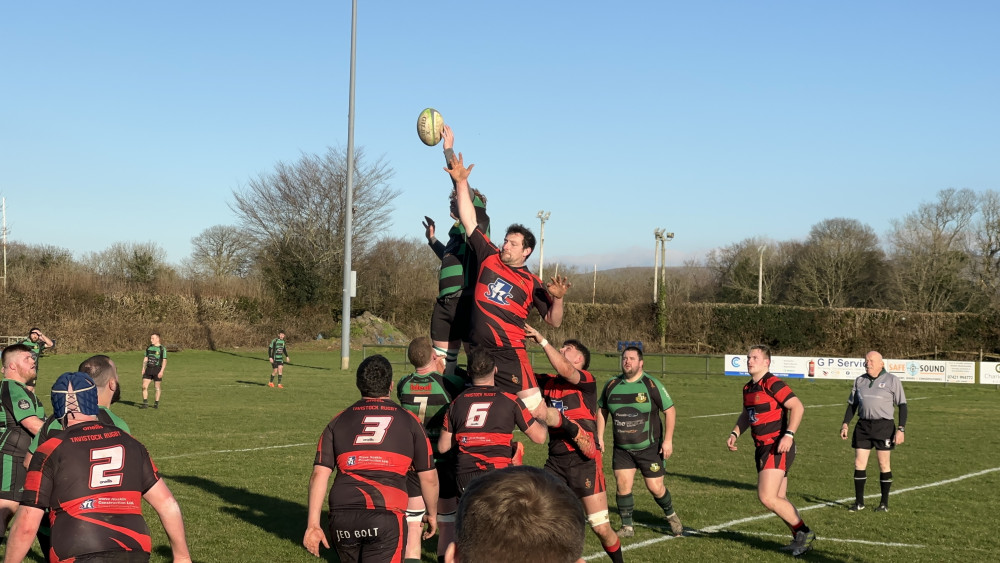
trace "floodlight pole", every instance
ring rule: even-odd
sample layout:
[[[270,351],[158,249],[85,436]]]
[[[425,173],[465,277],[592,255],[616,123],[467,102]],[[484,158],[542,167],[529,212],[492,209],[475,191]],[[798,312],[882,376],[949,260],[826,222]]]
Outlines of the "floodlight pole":
[[[766,245],[762,245],[758,248],[759,256],[759,264],[758,287],[758,297],[757,304],[758,306],[762,304],[762,260],[763,254],[766,248]]]
[[[658,285],[659,287],[658,277],[660,269],[659,258],[660,260],[660,254],[659,250],[664,229],[654,229],[654,237],[655,241],[654,254],[654,275],[653,298],[653,304],[657,303],[658,295]]]
[[[4,293],[6,293],[7,283],[7,236],[6,213],[6,208],[5,197],[0,200],[0,208],[2,208],[2,227],[0,227],[2,234],[3,260],[3,287]]]
[[[342,303],[341,370],[347,370],[350,365],[350,324],[351,304],[353,207],[354,149],[355,72],[356,52],[357,0],[352,0],[352,7],[350,65],[347,163],[346,201],[344,229],[343,299]]]
[[[540,230],[538,243],[539,251],[539,272],[538,276],[544,281],[543,269],[544,249],[544,229],[545,223],[550,217],[551,213],[540,210],[537,215],[540,220]]]

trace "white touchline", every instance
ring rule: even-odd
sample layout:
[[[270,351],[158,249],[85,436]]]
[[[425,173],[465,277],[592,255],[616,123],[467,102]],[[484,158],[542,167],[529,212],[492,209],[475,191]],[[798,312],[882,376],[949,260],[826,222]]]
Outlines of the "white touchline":
[[[706,418],[726,416],[736,416],[742,413],[740,412],[734,412],[730,413],[725,413],[706,415],[691,416],[686,418],[696,419],[701,418]],[[805,408],[820,408],[841,406],[842,407],[846,407],[846,403],[836,403],[838,404],[814,405],[806,405]],[[912,401],[928,399],[930,397],[918,397],[907,400]]]
[[[157,456],[155,460],[162,460],[204,455],[231,453],[237,453],[259,451],[263,450],[287,448],[305,446],[314,446],[316,443],[302,443],[281,445],[242,449],[235,449],[219,450],[187,453],[168,456]]]
[[[824,536],[820,539],[824,542],[854,543],[868,545],[891,547],[899,547],[922,548],[926,547],[925,545],[900,543],[894,542],[880,542],[864,540],[833,538]],[[741,532],[738,533],[749,535],[767,537],[775,537],[788,538],[789,534],[762,533],[758,532]]]
[[[948,479],[893,491],[889,494],[894,495],[949,484],[999,471],[1000,466]],[[738,525],[750,522],[776,517],[773,513],[769,513],[733,520],[721,524],[705,527],[693,532],[695,533],[710,534]],[[672,539],[679,539],[672,536],[660,536],[622,547],[622,552],[644,547]],[[842,506],[843,503],[855,500],[853,496],[829,502],[814,504],[798,509],[800,513],[809,510],[826,507]],[[586,561],[606,557],[604,551],[584,557]],[[867,495],[873,497],[878,495]]]

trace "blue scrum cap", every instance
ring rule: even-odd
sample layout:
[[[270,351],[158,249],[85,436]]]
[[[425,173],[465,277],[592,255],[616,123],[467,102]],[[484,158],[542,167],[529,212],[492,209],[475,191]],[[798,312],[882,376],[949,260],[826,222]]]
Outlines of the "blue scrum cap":
[[[68,372],[63,374],[57,379],[52,388],[51,399],[56,418],[63,418],[67,413],[67,403],[70,403],[70,410],[76,410],[85,415],[97,416],[99,412],[97,386],[90,376],[82,372]],[[76,408],[72,408],[72,400],[67,401],[70,395],[74,395]]]

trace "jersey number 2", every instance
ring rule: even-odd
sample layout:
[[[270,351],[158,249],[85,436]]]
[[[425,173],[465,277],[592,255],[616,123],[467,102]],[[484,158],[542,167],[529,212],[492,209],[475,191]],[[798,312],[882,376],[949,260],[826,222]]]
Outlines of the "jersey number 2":
[[[112,447],[90,450],[90,462],[101,462],[92,465],[90,471],[90,488],[95,489],[120,486],[122,482],[122,475],[121,470],[124,464],[124,448],[120,444]]]

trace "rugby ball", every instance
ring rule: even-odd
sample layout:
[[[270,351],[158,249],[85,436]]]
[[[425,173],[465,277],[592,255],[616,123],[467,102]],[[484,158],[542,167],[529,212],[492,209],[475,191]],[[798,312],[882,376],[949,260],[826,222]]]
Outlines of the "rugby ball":
[[[432,108],[426,108],[420,113],[417,123],[417,130],[420,140],[425,144],[429,146],[437,145],[441,139],[441,135],[442,127],[444,123],[441,114],[436,110]]]

